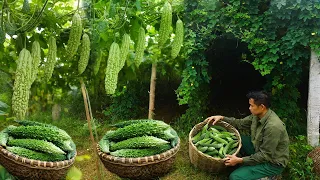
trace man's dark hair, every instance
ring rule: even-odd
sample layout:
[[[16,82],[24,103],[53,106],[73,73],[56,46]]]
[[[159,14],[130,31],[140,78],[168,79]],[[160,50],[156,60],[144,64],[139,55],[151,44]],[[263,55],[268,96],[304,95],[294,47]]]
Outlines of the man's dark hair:
[[[249,92],[246,96],[247,96],[247,98],[251,99],[251,97],[254,101],[254,105],[255,104],[258,106],[262,104],[267,108],[269,108],[271,104],[270,101],[270,96],[267,92],[263,91],[251,91],[253,92]]]

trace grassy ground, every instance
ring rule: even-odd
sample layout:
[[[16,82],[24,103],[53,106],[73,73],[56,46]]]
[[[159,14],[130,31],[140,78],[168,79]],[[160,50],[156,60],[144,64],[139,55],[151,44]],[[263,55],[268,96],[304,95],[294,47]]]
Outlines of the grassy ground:
[[[65,116],[62,116],[61,120],[57,121],[51,121],[51,113],[38,113],[28,118],[31,120],[53,124],[68,132],[77,146],[77,157],[74,165],[82,174],[82,180],[125,180],[108,171],[99,160],[95,152],[95,145],[93,148],[91,141],[85,119]],[[188,141],[187,143],[188,132],[196,122],[190,122],[186,123],[180,123],[180,126],[172,126],[178,133],[181,140],[180,149],[176,156],[174,164],[169,173],[162,177],[159,177],[158,180],[209,180],[207,179],[223,180],[228,179],[228,174],[233,170],[229,169],[225,172],[217,174],[208,173],[194,167],[190,162],[188,150]],[[306,146],[296,143],[291,151],[291,157],[291,161],[296,162],[293,173],[296,173],[293,179],[302,179],[299,177],[316,177],[311,174],[304,174],[308,164],[304,163],[304,158],[310,150],[299,151]],[[111,123],[106,120],[98,122],[97,134],[101,138],[104,133],[110,129],[108,125]],[[16,124],[12,121],[0,120],[0,130],[11,124]],[[291,172],[287,171],[282,174],[283,179],[288,179]],[[102,175],[101,179],[98,175],[98,170],[99,168]],[[320,178],[311,178],[315,180]],[[301,178],[305,180],[309,178]],[[185,131],[181,130],[185,128]],[[73,180],[72,178],[67,180]]]
[[[162,177],[157,178],[160,180],[202,180],[215,179],[219,180],[228,179],[226,174],[214,175],[200,170],[193,167],[189,160],[187,143],[184,139],[181,143],[182,146],[177,154],[175,162],[172,168],[168,174]],[[97,173],[97,169],[93,158],[87,161],[75,162],[75,166],[81,170],[83,174],[83,179],[88,180],[99,179]],[[113,174],[103,167],[103,171],[104,177],[103,179],[121,180],[121,178]],[[89,149],[78,149],[79,155],[87,154],[94,155],[92,149],[88,148]]]
[[[75,118],[71,118],[65,117],[58,121],[54,122],[44,119],[51,119],[49,114],[38,114],[30,117],[29,119],[53,124],[68,132],[73,139],[77,147],[77,153],[78,157],[73,165],[82,172],[82,180],[96,180],[100,179],[98,176],[98,169],[96,163],[96,159],[97,157],[93,149],[88,130],[83,125],[87,122],[84,120],[80,120]],[[162,177],[157,178],[163,180],[200,180],[215,179],[220,180],[227,179],[228,175],[224,173],[218,175],[214,175],[198,169],[193,166],[190,162],[188,153],[188,149],[187,136],[181,135],[181,146],[179,151],[177,154],[174,165],[168,174]],[[104,180],[122,180],[118,176],[110,172],[101,164],[100,160],[98,160],[100,168],[102,172]],[[102,137],[103,133],[108,130],[108,125],[101,123],[100,127],[97,129],[98,134]],[[12,121],[6,121],[0,124],[0,130],[9,125],[15,123]]]

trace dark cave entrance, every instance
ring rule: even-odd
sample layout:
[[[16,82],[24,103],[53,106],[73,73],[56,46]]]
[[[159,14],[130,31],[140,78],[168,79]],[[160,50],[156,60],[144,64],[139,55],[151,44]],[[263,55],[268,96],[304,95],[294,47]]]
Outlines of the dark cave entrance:
[[[211,46],[207,50],[205,54],[209,64],[208,69],[208,73],[211,78],[209,86],[210,90],[208,101],[208,116],[221,114],[221,115],[237,117],[243,117],[250,114],[248,101],[246,94],[251,91],[263,90],[267,82],[267,78],[263,76],[250,64],[254,59],[247,47],[247,43],[240,42],[240,40],[232,38],[222,38],[214,40]],[[167,123],[183,115],[188,107],[187,105],[178,106],[175,91],[179,86],[180,82],[163,80],[160,76],[157,82],[155,118],[165,120]],[[298,102],[299,107],[306,110],[308,90],[308,67],[307,63],[303,70],[301,81],[298,87],[301,96]]]
[[[253,66],[248,62],[252,62],[253,58],[249,55],[251,54],[247,47],[247,44],[243,43],[236,39],[230,39],[222,38],[215,40],[206,52],[206,57],[209,63],[209,74],[212,78],[210,82],[209,107],[209,112],[213,114],[223,114],[227,116],[233,116],[237,117],[249,114],[248,105],[248,99],[246,98],[246,94],[251,91],[258,90],[263,90],[263,88],[266,83],[266,78],[261,75],[259,71],[255,70]]]

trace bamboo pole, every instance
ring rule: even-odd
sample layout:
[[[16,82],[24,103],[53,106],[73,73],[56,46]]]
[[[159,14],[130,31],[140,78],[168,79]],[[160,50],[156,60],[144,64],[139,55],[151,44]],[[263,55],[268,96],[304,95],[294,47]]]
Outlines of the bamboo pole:
[[[86,89],[85,85],[82,78],[80,80],[82,94],[83,96],[85,109],[86,113],[86,117],[90,134],[90,138],[92,143],[92,147],[94,152],[96,164],[96,166],[98,173],[99,179],[102,179],[99,166],[99,162],[96,147],[96,143],[94,139],[94,137],[92,131],[91,122],[91,118],[89,109],[87,96]]]

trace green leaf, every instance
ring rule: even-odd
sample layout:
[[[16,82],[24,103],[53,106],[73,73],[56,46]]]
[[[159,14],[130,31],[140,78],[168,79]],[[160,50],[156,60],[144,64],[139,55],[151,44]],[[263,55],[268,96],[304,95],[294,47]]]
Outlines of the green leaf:
[[[130,35],[131,39],[135,42],[135,46],[136,44],[139,32],[140,26],[139,20],[137,19],[135,19],[131,21],[131,26],[132,26],[130,30]]]
[[[67,174],[66,180],[81,180],[82,178],[82,173],[79,169],[74,166],[72,167],[71,167]]]
[[[22,11],[23,12],[27,14],[30,10],[29,0],[24,0],[23,4]]]
[[[0,102],[0,108],[8,108],[9,106],[5,103],[1,101]]]
[[[141,11],[141,1],[140,0],[136,0],[135,5],[138,11]]]
[[[284,5],[285,7],[287,3],[286,0],[280,0],[276,1],[272,1],[271,4],[274,5],[279,9],[281,9]]]
[[[0,116],[8,116],[8,113],[5,112],[0,110]]]
[[[112,18],[116,15],[116,5],[113,1],[113,0],[110,1],[109,12],[109,17]]]
[[[0,165],[0,179],[3,180],[16,180],[16,178],[10,174],[9,173],[4,167]]]
[[[1,25],[0,28],[0,44],[3,44],[5,41],[6,37],[5,36],[5,32],[3,31]]]

